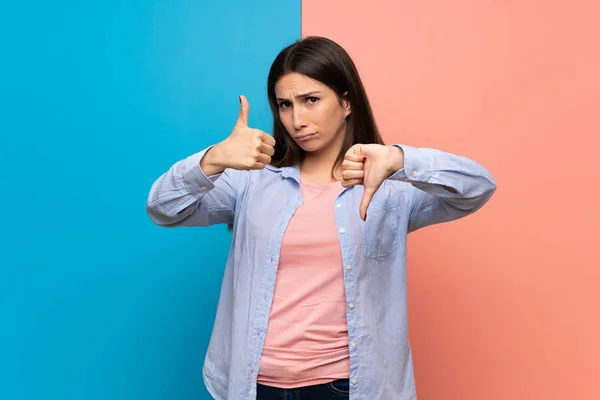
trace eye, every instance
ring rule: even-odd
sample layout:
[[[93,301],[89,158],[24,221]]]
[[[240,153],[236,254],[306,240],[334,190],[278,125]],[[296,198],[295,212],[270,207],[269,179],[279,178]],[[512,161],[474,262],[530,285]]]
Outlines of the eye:
[[[316,97],[308,97],[307,99],[307,103],[309,104],[313,104],[317,102],[319,99]]]
[[[291,106],[291,103],[288,101],[283,101],[279,103],[279,108],[281,109],[285,109]]]

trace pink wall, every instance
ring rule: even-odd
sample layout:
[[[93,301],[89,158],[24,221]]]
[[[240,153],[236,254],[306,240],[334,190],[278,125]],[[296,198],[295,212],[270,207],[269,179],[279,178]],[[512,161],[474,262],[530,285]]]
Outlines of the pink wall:
[[[411,235],[409,262],[409,305],[411,334],[419,400],[485,400],[528,399],[559,400],[600,399],[600,237],[598,233],[600,198],[600,77],[600,3],[591,1],[471,1],[465,0],[422,2],[389,1],[327,0],[303,0],[303,35],[326,35],[342,44],[355,60],[362,75],[386,143],[397,142],[424,147],[434,147],[472,157],[490,169],[498,182],[498,191],[490,203],[477,214],[457,222],[431,227]]]

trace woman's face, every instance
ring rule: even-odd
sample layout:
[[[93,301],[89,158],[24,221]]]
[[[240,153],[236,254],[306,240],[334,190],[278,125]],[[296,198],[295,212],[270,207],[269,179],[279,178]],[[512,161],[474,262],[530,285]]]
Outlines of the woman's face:
[[[301,149],[307,152],[331,152],[337,154],[344,138],[346,118],[350,113],[350,105],[345,101],[340,102],[335,92],[325,84],[295,72],[287,74],[280,78],[275,87],[276,98],[279,109],[279,116],[288,133]]]

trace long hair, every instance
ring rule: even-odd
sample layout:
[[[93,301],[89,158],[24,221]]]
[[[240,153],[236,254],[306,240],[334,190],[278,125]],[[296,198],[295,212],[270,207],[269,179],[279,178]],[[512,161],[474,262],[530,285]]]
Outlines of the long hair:
[[[335,170],[343,161],[345,153],[355,144],[384,144],[377,128],[366,92],[354,63],[346,51],[339,45],[330,39],[316,36],[310,36],[296,42],[283,49],[274,60],[268,76],[267,91],[269,102],[273,117],[273,133],[276,143],[271,163],[274,167],[282,167],[295,165],[303,160],[305,153],[294,141],[286,130],[279,116],[279,109],[276,99],[275,86],[281,77],[289,73],[295,72],[327,85],[335,92],[341,105],[342,100],[348,101],[352,111],[346,118],[346,128],[342,146],[332,169],[332,175]]]

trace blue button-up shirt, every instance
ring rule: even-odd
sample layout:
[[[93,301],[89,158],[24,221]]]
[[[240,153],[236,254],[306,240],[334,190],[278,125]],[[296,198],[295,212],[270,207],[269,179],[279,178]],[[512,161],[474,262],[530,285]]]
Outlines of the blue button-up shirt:
[[[385,180],[370,202],[366,223],[359,217],[359,206],[364,190],[360,185],[342,190],[332,207],[335,217],[342,255],[346,301],[354,307],[347,307],[347,318],[350,360],[350,400],[416,400],[416,394],[407,322],[406,259],[407,234],[425,226],[463,217],[481,208],[495,192],[495,182],[487,170],[472,160],[436,150],[397,145],[404,150],[405,166]],[[260,360],[265,339],[283,236],[289,221],[302,200],[298,167],[271,167],[254,171],[227,170],[208,178],[199,167],[200,161],[208,148],[176,163],[152,185],[146,209],[154,223],[167,227],[190,226],[206,226],[221,223],[233,223],[232,245],[225,269],[216,318],[203,369],[204,382],[214,399],[240,400],[255,399]]]

